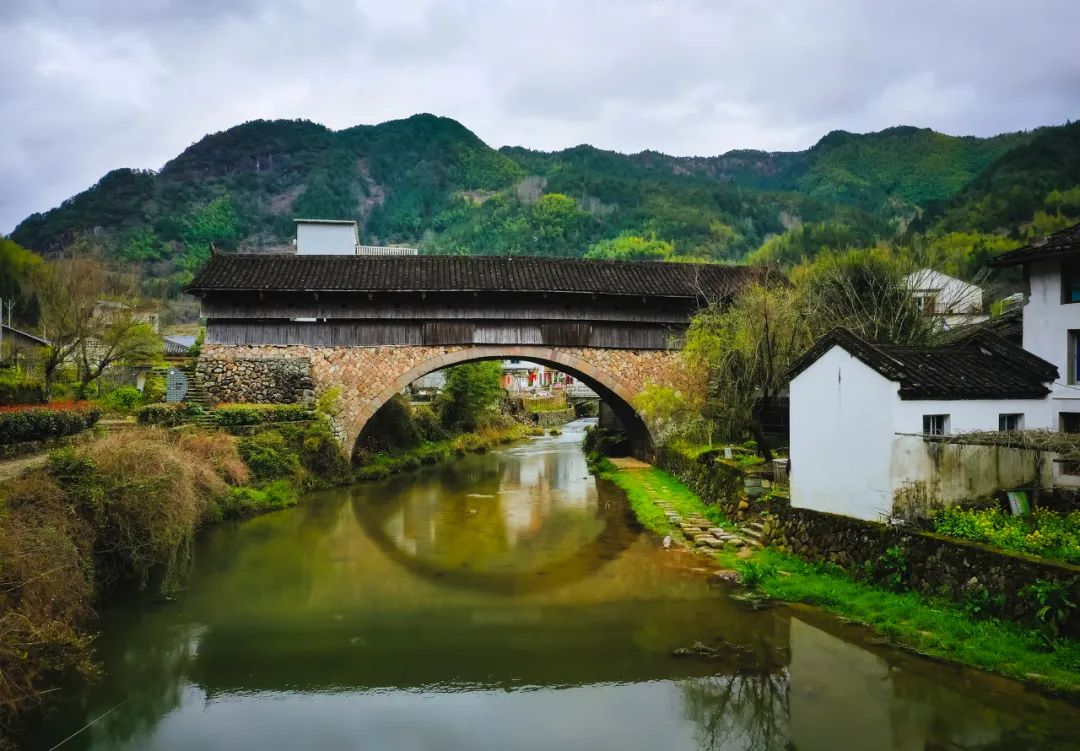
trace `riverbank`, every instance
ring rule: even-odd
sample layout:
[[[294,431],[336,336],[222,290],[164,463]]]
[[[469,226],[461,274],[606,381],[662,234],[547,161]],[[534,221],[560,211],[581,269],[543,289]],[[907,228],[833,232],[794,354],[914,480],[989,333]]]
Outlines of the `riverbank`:
[[[1080,643],[1071,639],[1051,639],[1039,631],[996,619],[979,617],[980,602],[974,601],[965,607],[907,592],[897,592],[853,578],[837,566],[810,563],[797,557],[766,548],[740,553],[727,548],[708,554],[719,566],[737,572],[744,588],[755,595],[791,603],[805,603],[873,629],[886,642],[920,654],[1013,678],[1074,700],[1080,700]],[[597,464],[597,475],[618,485],[628,496],[631,507],[642,526],[657,534],[682,538],[679,530],[672,527],[658,502],[668,502],[682,517],[703,516],[732,529],[716,508],[709,506],[671,475],[658,469],[618,470],[608,461]]]

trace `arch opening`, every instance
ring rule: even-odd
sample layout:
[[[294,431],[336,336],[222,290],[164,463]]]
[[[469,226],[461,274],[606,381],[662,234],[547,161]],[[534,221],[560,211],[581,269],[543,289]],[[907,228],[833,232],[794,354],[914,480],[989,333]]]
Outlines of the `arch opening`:
[[[371,400],[350,425],[345,426],[347,450],[352,453],[365,426],[380,408],[411,384],[426,375],[456,365],[474,362],[515,359],[536,363],[571,376],[585,384],[595,392],[607,410],[601,409],[602,421],[609,420],[626,434],[630,454],[644,460],[653,460],[654,444],[647,426],[630,402],[635,394],[624,384],[611,374],[575,354],[548,347],[503,347],[493,346],[468,348],[440,355],[424,361],[396,377],[376,398]]]

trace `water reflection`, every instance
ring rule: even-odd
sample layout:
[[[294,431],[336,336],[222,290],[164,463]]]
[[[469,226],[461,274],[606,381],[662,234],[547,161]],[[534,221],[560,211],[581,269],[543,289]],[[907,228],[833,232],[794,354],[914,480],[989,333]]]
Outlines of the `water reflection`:
[[[860,644],[851,629],[781,609],[745,612],[628,521],[623,498],[587,476],[573,427],[566,434],[378,484],[321,494],[298,508],[210,531],[199,542],[190,588],[178,601],[105,613],[100,647],[108,677],[93,686],[75,686],[29,747],[47,748],[109,710],[109,714],[63,747],[87,749],[293,748],[524,749],[834,749],[1075,748],[1077,711],[1009,684]],[[697,642],[704,647],[691,657],[672,654]]]

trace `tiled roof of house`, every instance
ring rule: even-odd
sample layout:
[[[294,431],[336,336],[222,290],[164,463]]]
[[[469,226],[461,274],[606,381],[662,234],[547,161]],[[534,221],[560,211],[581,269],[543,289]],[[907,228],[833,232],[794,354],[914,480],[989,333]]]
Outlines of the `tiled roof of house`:
[[[844,329],[837,329],[820,340],[795,363],[789,372],[791,378],[796,377],[834,346],[838,346],[889,380],[899,383],[899,397],[906,400],[935,399],[998,399],[1041,398],[1050,392],[1046,385],[1058,378],[1058,372],[1055,366],[985,330],[979,330],[942,346],[906,346],[868,342]]]
[[[214,255],[185,290],[192,293],[235,291],[473,292],[553,292],[691,298],[719,298],[728,297],[757,278],[760,272],[747,266],[518,257],[446,256],[363,256],[243,255]]]
[[[196,341],[196,337],[189,335],[167,335],[163,337],[165,355],[186,355],[189,351]]]
[[[1024,247],[1006,253],[990,261],[988,265],[997,267],[1022,264],[1031,261],[1080,253],[1080,223],[1072,226],[1035,241]]]

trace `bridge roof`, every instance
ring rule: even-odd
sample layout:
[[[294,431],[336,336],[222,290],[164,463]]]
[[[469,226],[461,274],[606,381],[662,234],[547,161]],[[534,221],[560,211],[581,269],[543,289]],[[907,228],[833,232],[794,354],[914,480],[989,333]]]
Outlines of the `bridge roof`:
[[[524,257],[458,256],[347,256],[227,254],[212,257],[185,289],[192,293],[261,291],[414,292],[545,292],[687,298],[720,298],[730,296],[757,278],[758,271],[746,266]]]

